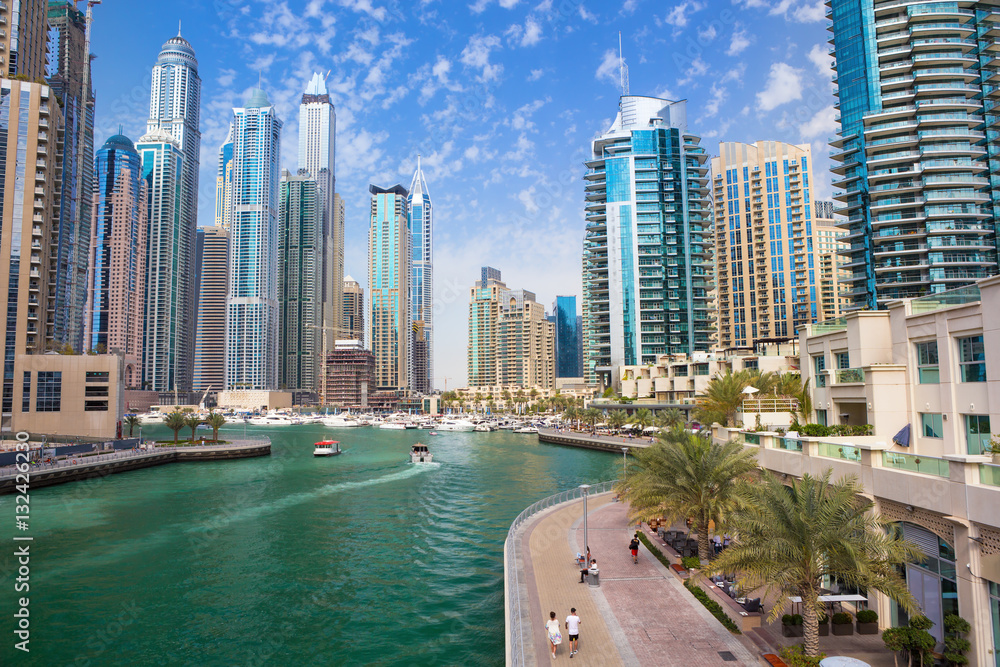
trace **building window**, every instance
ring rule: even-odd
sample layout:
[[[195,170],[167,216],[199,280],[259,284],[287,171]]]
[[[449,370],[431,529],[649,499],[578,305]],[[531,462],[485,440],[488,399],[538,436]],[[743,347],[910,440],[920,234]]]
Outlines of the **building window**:
[[[759,370],[759,364],[757,359],[749,359],[745,360],[743,365],[745,370]]]
[[[828,426],[827,415],[827,410],[816,410],[816,423],[824,426]]]
[[[108,406],[109,404],[107,400],[86,400],[84,408],[85,411],[108,411]]]
[[[681,366],[674,366],[674,377],[686,377],[688,374],[688,368],[685,364]]]
[[[61,372],[50,372],[40,371],[37,373],[36,396],[36,412],[59,412],[61,409]]]
[[[835,361],[837,369],[850,369],[850,360],[848,352],[839,352],[835,354]]]
[[[30,412],[30,399],[31,379],[31,375],[30,371],[26,371],[23,373],[22,396],[22,405],[21,409],[22,413]]]
[[[990,420],[988,415],[965,415],[965,420],[968,451],[969,455],[982,455],[988,446],[991,438],[990,425]]]
[[[916,344],[917,362],[919,383],[924,384],[934,384],[939,383],[939,362],[937,341],[929,341]]]
[[[95,371],[86,371],[86,382],[102,382],[106,383],[109,382],[109,372],[105,371],[103,372]]]
[[[943,438],[943,428],[942,415],[939,413],[920,413],[922,436],[930,438]]]
[[[985,353],[984,355],[983,335],[959,338],[959,360],[961,371],[961,382],[986,382]]]
[[[705,363],[706,364],[695,364],[693,367],[693,375],[700,376],[705,376],[709,375],[709,364]]]
[[[813,357],[814,372],[816,381],[816,387],[826,387],[825,363],[825,355],[819,355]]]

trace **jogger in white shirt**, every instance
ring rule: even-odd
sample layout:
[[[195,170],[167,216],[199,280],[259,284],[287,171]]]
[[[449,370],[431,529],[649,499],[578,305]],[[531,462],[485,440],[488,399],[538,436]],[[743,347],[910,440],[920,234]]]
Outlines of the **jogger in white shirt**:
[[[579,627],[582,621],[576,613],[576,608],[571,608],[571,614],[566,618],[565,625],[570,642],[570,657],[572,658],[578,651]]]

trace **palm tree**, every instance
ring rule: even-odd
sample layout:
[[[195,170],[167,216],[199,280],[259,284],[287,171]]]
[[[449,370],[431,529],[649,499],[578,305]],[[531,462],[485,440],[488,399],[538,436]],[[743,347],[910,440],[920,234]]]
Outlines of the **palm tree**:
[[[203,421],[202,416],[192,413],[186,416],[184,420],[184,425],[192,430],[191,442],[193,443],[196,437],[195,432],[197,428]]]
[[[514,397],[514,401],[517,406],[517,410],[519,414],[522,412],[522,407],[524,403],[527,399],[525,393],[522,389],[518,389]]]
[[[797,399],[798,407],[796,418],[801,420],[801,424],[809,424],[812,418],[813,408],[813,404],[809,388],[808,380],[802,382],[797,392],[792,395]]]
[[[211,412],[205,421],[213,429],[213,440],[217,442],[218,440],[218,433],[221,428],[227,421],[223,414],[215,412]]]
[[[741,505],[734,518],[739,531],[732,545],[720,555],[713,565],[712,572],[740,572],[745,580],[767,595],[773,593],[781,599],[789,595],[801,596],[802,604],[805,654],[809,656],[819,655],[818,616],[824,605],[819,599],[824,579],[829,577],[853,587],[880,591],[896,601],[910,614],[916,612],[917,604],[896,568],[908,562],[919,562],[924,556],[916,546],[901,539],[885,518],[873,511],[874,503],[862,496],[863,489],[854,476],[830,483],[831,470],[827,469],[820,478],[806,474],[788,487],[769,473],[750,488],[748,502]],[[783,605],[775,605],[770,614],[772,622],[782,610]]]
[[[713,521],[717,533],[722,531],[734,512],[744,506],[747,495],[747,477],[758,468],[753,453],[734,440],[722,444],[682,431],[660,433],[658,441],[650,447],[632,451],[636,460],[628,479],[618,486],[621,497],[629,502],[632,518],[639,518],[662,514],[666,516],[668,522],[690,518],[693,522],[692,527],[698,536],[699,557],[706,562],[710,554],[709,525]]]
[[[592,432],[594,432],[597,421],[601,418],[602,414],[601,411],[595,408],[586,408],[581,415],[582,419],[588,423]]]
[[[630,421],[634,424],[638,426],[640,431],[644,431],[646,427],[652,425],[654,421],[654,417],[651,411],[645,408],[640,408],[634,413]]]
[[[174,432],[174,444],[177,445],[179,431],[183,429],[186,425],[185,414],[175,410],[167,414],[164,421],[165,426]]]
[[[506,411],[507,409],[508,411],[512,396],[510,390],[504,390],[502,393],[503,404]]]
[[[134,414],[129,414],[124,417],[124,423],[129,429],[129,438],[133,437],[133,431],[135,427],[141,426],[141,418]]]
[[[725,426],[735,425],[736,418],[743,401],[747,397],[742,393],[746,387],[751,385],[752,381],[760,378],[759,374],[753,374],[745,370],[734,373],[728,370],[725,374],[716,375],[709,383],[703,393],[696,397],[696,401],[699,421],[706,424],[717,422]]]
[[[571,422],[575,422],[579,417],[579,411],[575,406],[571,405],[564,410],[563,415],[564,419]]]
[[[609,412],[607,420],[609,426],[617,432],[628,422],[628,417],[624,410],[614,410]]]
[[[684,426],[686,422],[683,411],[678,408],[670,408],[670,409],[658,411],[656,415],[656,425],[665,430],[670,430]]]

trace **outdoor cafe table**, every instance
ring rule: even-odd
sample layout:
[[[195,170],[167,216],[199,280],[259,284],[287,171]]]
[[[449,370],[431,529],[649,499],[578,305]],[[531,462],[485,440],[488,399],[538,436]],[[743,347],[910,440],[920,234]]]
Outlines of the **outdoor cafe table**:
[[[851,594],[849,595],[822,595],[818,597],[819,601],[830,604],[835,603],[841,603],[841,610],[843,602],[867,602],[867,598],[864,596],[856,594]],[[799,604],[803,601],[800,596],[789,596],[788,600],[795,604]]]

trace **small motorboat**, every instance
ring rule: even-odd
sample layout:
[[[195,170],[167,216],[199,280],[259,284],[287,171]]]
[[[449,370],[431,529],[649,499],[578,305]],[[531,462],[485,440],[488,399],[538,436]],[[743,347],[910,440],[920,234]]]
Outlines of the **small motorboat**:
[[[438,432],[434,431],[430,431],[429,434],[431,436],[435,436],[439,435]]]
[[[316,442],[314,446],[314,456],[330,456],[339,455],[341,452],[338,441],[325,440]]]
[[[538,434],[538,429],[533,426],[523,426],[518,428],[514,429],[513,433],[522,434]]]
[[[432,462],[432,455],[425,444],[417,443],[411,447],[410,456],[411,463],[428,463]]]

